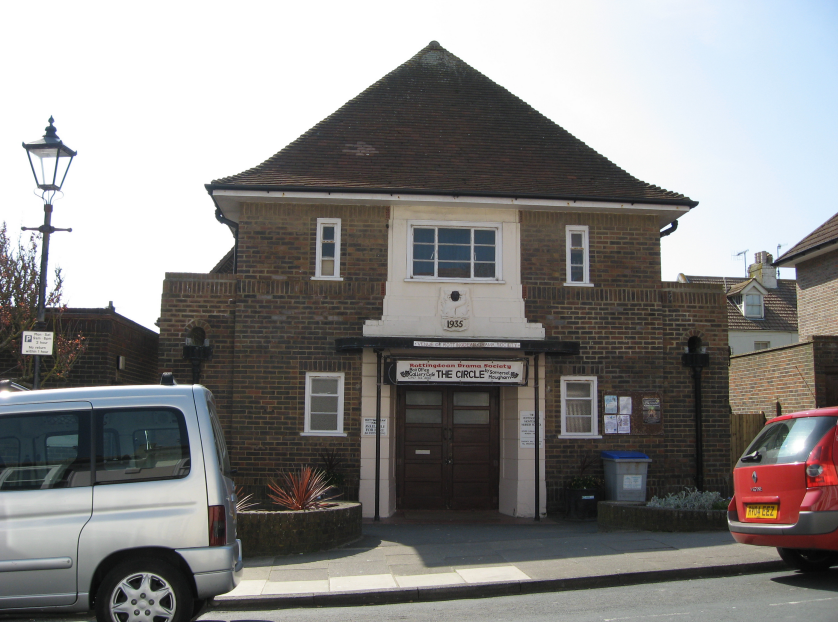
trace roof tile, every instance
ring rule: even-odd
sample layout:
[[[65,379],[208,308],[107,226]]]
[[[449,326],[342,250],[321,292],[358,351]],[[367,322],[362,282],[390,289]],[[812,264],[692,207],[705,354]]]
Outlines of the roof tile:
[[[495,83],[434,42],[263,163],[242,173],[213,181],[207,188],[398,191],[405,192],[646,202],[694,206],[698,203],[683,195],[638,180],[499,85]]]

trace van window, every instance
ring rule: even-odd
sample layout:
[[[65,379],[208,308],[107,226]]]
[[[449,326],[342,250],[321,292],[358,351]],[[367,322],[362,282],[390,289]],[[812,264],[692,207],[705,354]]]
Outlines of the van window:
[[[96,420],[97,429],[96,484],[106,484],[154,480],[183,478],[190,473],[190,459],[189,442],[183,413],[174,409],[125,409],[97,413]]]
[[[231,473],[231,466],[222,428],[218,419],[214,402],[210,394],[207,399],[207,405],[210,417],[215,445],[216,453],[220,469],[228,477]]]
[[[0,417],[0,491],[15,491],[90,486],[90,418],[88,413],[59,413],[31,414]]]
[[[828,431],[832,431],[838,421],[838,417],[801,417],[768,424],[745,451],[744,456],[759,451],[759,459],[755,461],[742,462],[740,457],[739,466],[745,466],[757,464],[763,465],[784,464],[805,462],[812,450]]]

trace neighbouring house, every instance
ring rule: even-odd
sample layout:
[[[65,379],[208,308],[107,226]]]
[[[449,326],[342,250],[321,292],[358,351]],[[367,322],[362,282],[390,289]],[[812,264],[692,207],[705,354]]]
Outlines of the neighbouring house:
[[[678,282],[721,285],[727,293],[728,336],[731,355],[798,343],[797,297],[796,280],[777,278],[776,269],[772,264],[773,259],[770,253],[763,251],[755,254],[755,262],[748,267],[748,277],[729,277],[678,275]]]
[[[111,302],[106,308],[66,308],[62,315],[62,325],[71,329],[73,334],[82,334],[86,339],[86,348],[66,378],[47,381],[42,388],[56,388],[158,383],[160,378],[157,372],[158,358],[158,334],[117,313]],[[13,379],[18,377],[16,359],[10,352],[1,352],[0,357],[0,377]],[[47,323],[50,323],[50,313],[47,309]]]
[[[838,405],[838,213],[776,260],[773,266],[794,267],[796,271],[798,313],[799,343],[730,358],[730,398],[732,411],[737,414],[764,412],[767,416],[807,409]]]
[[[698,202],[635,178],[434,42],[260,165],[206,185],[218,220],[233,232],[234,247],[209,274],[166,273],[160,317],[160,368],[187,383],[193,369],[183,357],[185,343],[213,348],[213,358],[200,364],[201,380],[216,396],[238,482],[256,492],[281,473],[332,455],[340,459],[347,496],[361,499],[365,516],[415,509],[480,509],[531,517],[562,506],[565,487],[589,463],[588,475],[602,475],[601,450],[636,450],[649,455],[648,494],[661,494],[700,482],[710,489],[729,490],[729,442],[726,296],[721,286],[660,281],[660,242]],[[704,435],[696,435],[696,407]],[[544,440],[535,443],[536,420]],[[640,487],[640,476],[625,481]]]

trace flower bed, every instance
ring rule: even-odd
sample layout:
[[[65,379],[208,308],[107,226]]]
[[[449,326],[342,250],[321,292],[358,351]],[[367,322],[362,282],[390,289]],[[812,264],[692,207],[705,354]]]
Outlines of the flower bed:
[[[305,511],[244,511],[238,513],[237,524],[237,536],[242,540],[243,554],[248,557],[296,554],[321,551],[345,545],[360,539],[362,519],[361,504],[353,502],[332,502],[328,508]]]
[[[633,503],[608,501],[598,503],[597,521],[599,531],[635,530],[680,532],[728,530],[726,510],[692,510],[651,507],[641,503]]]

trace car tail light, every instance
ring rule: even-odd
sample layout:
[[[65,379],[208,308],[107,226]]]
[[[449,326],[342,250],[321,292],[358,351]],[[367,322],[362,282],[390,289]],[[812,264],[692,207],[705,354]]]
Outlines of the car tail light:
[[[224,505],[208,506],[209,514],[209,546],[223,546],[227,544],[226,514]]]
[[[838,473],[833,458],[833,447],[835,439],[835,432],[831,429],[815,447],[811,452],[806,463],[806,482],[808,488],[828,486],[838,486]]]

